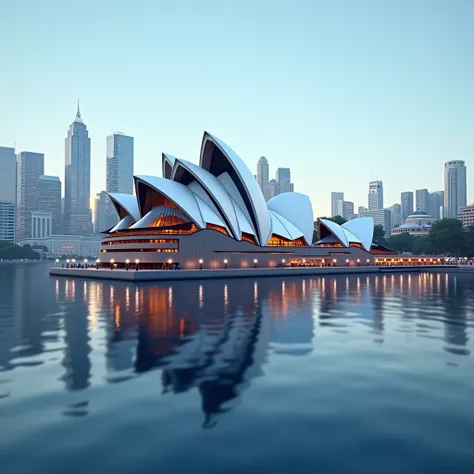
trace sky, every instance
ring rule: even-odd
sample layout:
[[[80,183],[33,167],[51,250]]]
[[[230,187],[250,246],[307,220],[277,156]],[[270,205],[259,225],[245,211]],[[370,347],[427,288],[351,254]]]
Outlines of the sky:
[[[77,0],[0,0],[0,15],[3,19],[0,31],[0,146],[16,146],[17,151],[33,151],[45,153],[45,173],[64,177],[64,139],[75,116],[77,98],[92,142],[92,194],[105,189],[106,136],[116,131],[135,136],[135,174],[161,174],[162,151],[198,163],[202,135],[205,130],[222,139],[238,153],[255,174],[257,159],[264,154],[270,163],[270,176],[274,176],[277,167],[290,167],[296,191],[310,195],[316,217],[330,214],[330,191],[342,191],[356,206],[367,205],[368,181],[378,178],[384,182],[385,207],[400,201],[400,192],[424,188],[434,191],[443,189],[443,164],[449,160],[465,159],[468,170],[468,202],[474,199],[474,0],[348,0],[344,1],[294,0],[133,0]]]

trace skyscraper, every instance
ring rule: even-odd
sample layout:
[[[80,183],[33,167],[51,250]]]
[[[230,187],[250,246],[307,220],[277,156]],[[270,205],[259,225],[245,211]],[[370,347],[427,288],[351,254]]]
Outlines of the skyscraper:
[[[0,201],[0,241],[6,241],[11,243],[15,243],[15,203]]]
[[[422,211],[428,213],[429,213],[429,193],[427,189],[419,189],[421,190],[416,190],[416,211]]]
[[[461,206],[466,206],[467,200],[467,192],[466,171],[465,162],[460,160],[456,161],[450,161],[445,163],[444,172],[444,203],[445,213],[444,217],[451,218],[457,218],[459,210]]]
[[[391,213],[391,224],[392,228],[400,226],[401,222],[401,205],[397,203],[396,203],[387,209],[389,209]]]
[[[43,175],[39,177],[38,184],[38,194],[37,211],[51,212],[51,231],[48,235],[53,234],[57,235],[61,234],[61,182],[58,176],[47,176]]]
[[[369,211],[383,209],[383,185],[382,181],[373,181],[369,183],[368,206]]]
[[[372,217],[375,225],[381,225],[383,228],[386,236],[390,236],[392,227],[391,218],[392,212],[388,209],[381,209],[377,210],[368,210],[360,212],[360,217]]]
[[[14,243],[15,239],[16,213],[16,198],[17,166],[16,156],[14,148],[0,147],[0,240],[5,240]]]
[[[134,154],[134,137],[127,136],[122,133],[115,133],[107,137],[106,146],[107,159],[106,166],[106,192],[133,194],[133,176]],[[106,227],[111,228],[119,221],[114,207],[111,201],[107,197],[106,216]]]
[[[443,217],[443,213],[442,211],[444,204],[444,191],[437,191],[429,194],[429,198],[428,209],[429,207],[428,213],[435,221]]]
[[[402,192],[401,195],[401,221],[404,222],[407,218],[409,215],[413,214],[414,210],[413,192]]]
[[[0,147],[0,201],[4,202],[15,203],[16,201],[16,196],[17,164],[15,150],[14,148]]]
[[[258,160],[257,169],[257,182],[264,195],[265,199],[268,200],[267,194],[267,190],[269,181],[269,167],[267,159],[263,156]]]
[[[342,216],[344,219],[349,220],[353,218],[354,214],[354,203],[352,202],[347,201],[343,201],[343,205]]]
[[[22,152],[18,154],[17,173],[17,213],[16,240],[19,241],[29,238],[31,235],[31,212],[37,210],[38,189],[39,177],[44,174],[44,154],[29,152]]]
[[[92,222],[90,204],[90,140],[86,126],[82,120],[78,103],[77,113],[74,122],[70,125],[65,143],[65,193],[64,216],[64,229],[66,233],[80,235],[85,235],[92,232]]]
[[[279,189],[277,181],[275,179],[271,179],[273,180],[270,180],[266,188],[266,193],[264,193],[265,198],[267,201],[279,194]]]
[[[276,180],[278,188],[278,194],[282,193],[291,192],[293,191],[293,186],[291,182],[291,172],[289,168],[278,168],[276,172]]]
[[[107,195],[105,191],[96,194],[95,201],[95,211],[94,228],[94,232],[99,233],[103,232],[111,228],[107,226],[106,218],[107,210],[107,204],[110,200]]]
[[[338,201],[344,201],[344,193],[342,192],[331,192],[331,217],[335,217],[338,213]]]

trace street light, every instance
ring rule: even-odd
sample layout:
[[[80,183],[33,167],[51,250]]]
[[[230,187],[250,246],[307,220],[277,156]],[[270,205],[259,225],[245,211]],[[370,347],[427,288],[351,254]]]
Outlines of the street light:
[[[360,259],[357,259],[357,266],[360,266]]]
[[[59,259],[56,259],[55,262],[58,263],[59,263]]]
[[[203,264],[203,259],[199,259],[200,269],[201,271],[203,267],[202,268]]]
[[[139,261],[140,263],[139,259],[136,259],[135,261],[136,267],[136,271],[138,271],[139,267]]]
[[[254,262],[254,268],[257,268],[257,265],[258,261],[255,257]]]
[[[336,264],[337,260],[335,259],[333,259],[333,265],[336,266]]]
[[[65,267],[69,268],[69,265],[70,261],[68,258],[66,261],[67,266]]]
[[[125,260],[126,266],[126,271],[127,271],[129,270],[129,266],[130,260],[128,259]]]
[[[227,259],[224,259],[225,269],[227,269],[227,265],[228,261]]]
[[[100,261],[100,259],[96,259],[96,269],[99,269]]]
[[[285,267],[286,259],[283,258],[282,261],[282,263]]]
[[[115,261],[116,260],[112,259],[110,261],[111,266],[110,267],[112,271],[114,269],[114,265]]]
[[[349,265],[349,259],[346,259],[346,264]]]
[[[370,261],[370,259],[365,260],[367,261],[367,265],[369,265]]]

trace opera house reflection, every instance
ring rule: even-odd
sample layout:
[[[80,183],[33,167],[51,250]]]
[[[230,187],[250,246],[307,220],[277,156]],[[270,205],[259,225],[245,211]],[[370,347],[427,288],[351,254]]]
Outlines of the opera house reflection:
[[[29,361],[39,364],[56,359],[63,374],[57,379],[64,389],[70,391],[83,390],[96,383],[124,383],[149,371],[156,372],[157,394],[177,394],[193,390],[200,395],[203,428],[211,428],[217,424],[220,415],[234,408],[256,377],[265,376],[265,366],[280,357],[311,358],[317,358],[319,345],[328,337],[344,336],[348,340],[365,335],[374,343],[383,344],[402,332],[437,343],[446,355],[463,356],[470,354],[469,334],[473,329],[474,291],[471,280],[463,275],[433,274],[390,274],[371,276],[248,279],[195,281],[135,285],[122,282],[88,281],[60,278],[48,280],[54,287],[53,295],[41,289],[41,284],[20,270],[4,287],[4,306],[0,309],[2,337],[0,341],[0,372],[27,366]],[[28,291],[32,298],[24,298],[24,291]]]

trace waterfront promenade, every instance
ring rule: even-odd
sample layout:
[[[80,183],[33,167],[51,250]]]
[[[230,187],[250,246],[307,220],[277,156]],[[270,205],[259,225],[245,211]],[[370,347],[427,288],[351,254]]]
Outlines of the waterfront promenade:
[[[436,265],[422,265],[420,266],[352,266],[320,267],[295,267],[236,269],[216,269],[166,270],[144,270],[104,269],[61,268],[53,266],[49,270],[50,275],[59,276],[76,277],[92,279],[100,279],[138,282],[143,281],[164,281],[187,280],[218,279],[262,277],[337,275],[349,275],[386,273],[444,271],[455,272],[474,272],[474,266]]]

